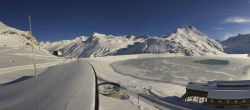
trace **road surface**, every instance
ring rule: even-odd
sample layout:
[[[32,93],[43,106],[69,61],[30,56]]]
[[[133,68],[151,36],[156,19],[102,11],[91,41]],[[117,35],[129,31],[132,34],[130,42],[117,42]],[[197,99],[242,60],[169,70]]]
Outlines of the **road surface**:
[[[54,66],[49,68],[42,73],[38,75],[39,95],[39,109],[42,110],[91,110],[95,109],[95,100],[96,90],[95,74],[91,66],[87,62],[83,61],[76,61],[71,63],[60,65]],[[35,77],[30,78],[25,80],[17,83],[5,86],[0,87],[0,110],[36,110],[36,106],[35,81]]]

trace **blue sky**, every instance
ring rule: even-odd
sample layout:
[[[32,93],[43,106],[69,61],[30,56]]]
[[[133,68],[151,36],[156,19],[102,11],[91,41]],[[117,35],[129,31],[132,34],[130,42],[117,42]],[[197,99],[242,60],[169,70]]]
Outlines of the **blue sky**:
[[[184,27],[188,25],[193,25],[211,38],[216,39],[224,39],[229,36],[236,35],[239,33],[250,33],[250,0],[66,0],[7,0],[1,1],[0,8],[0,21],[1,21],[10,26],[23,30],[29,30],[28,23],[28,15],[30,14],[32,19],[33,31],[34,36],[40,41],[54,41],[74,38],[83,35],[90,35],[94,32],[116,35],[138,35],[142,34],[157,35],[167,35],[173,32],[180,27]]]

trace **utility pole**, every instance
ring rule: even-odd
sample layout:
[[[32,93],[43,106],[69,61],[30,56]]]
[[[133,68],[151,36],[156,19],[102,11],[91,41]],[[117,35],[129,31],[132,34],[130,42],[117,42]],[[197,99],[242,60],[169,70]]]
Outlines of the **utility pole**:
[[[37,99],[37,110],[39,110],[39,98],[38,83],[37,73],[36,66],[35,56],[34,49],[34,38],[32,32],[32,28],[30,14],[29,16],[29,25],[30,29],[31,41],[32,50],[33,58],[34,69],[35,75],[36,91]]]
[[[138,106],[140,109],[139,100],[139,95],[137,95],[138,97]]]

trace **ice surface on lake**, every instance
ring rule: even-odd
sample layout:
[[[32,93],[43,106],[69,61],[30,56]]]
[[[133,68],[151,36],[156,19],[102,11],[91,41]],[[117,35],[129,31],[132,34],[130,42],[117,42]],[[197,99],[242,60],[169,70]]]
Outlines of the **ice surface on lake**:
[[[211,57],[169,57],[165,58],[149,58],[135,59],[120,61],[115,62],[111,64],[112,67],[116,72],[139,79],[155,81],[162,82],[171,83],[179,85],[184,86],[190,81],[205,82],[209,80],[234,80],[241,79],[245,76],[248,76],[248,71],[250,67],[250,60],[246,59],[229,58],[225,58],[219,57],[221,58]]]

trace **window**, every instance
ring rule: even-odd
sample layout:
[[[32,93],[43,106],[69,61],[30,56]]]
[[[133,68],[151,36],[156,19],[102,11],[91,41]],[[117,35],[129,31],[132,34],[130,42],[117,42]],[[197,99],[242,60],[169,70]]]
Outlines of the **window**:
[[[243,100],[242,99],[242,103],[245,103],[247,101]]]
[[[221,103],[223,101],[219,100],[218,99],[218,103]]]
[[[212,103],[215,101],[212,99],[209,101]]]
[[[226,103],[229,103],[229,100],[227,100]]]
[[[235,99],[234,103],[238,103],[237,99],[236,101]]]

